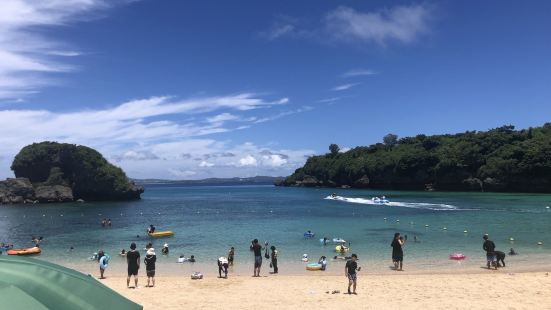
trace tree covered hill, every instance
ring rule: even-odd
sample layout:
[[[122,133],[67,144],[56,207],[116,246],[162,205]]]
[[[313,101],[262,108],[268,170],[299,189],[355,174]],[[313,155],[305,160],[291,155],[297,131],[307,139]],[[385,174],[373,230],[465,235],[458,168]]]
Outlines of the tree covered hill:
[[[464,133],[428,136],[420,135],[398,139],[397,135],[389,134],[383,138],[383,142],[367,146],[357,147],[345,152],[340,152],[338,145],[332,144],[329,148],[330,152],[324,155],[310,157],[302,168],[297,169],[293,174],[277,184],[283,186],[326,186],[330,187],[347,186],[363,188],[408,190],[492,191],[515,192],[551,192],[551,123],[546,123],[543,127],[515,130],[514,126],[505,126],[486,131],[468,131]]]

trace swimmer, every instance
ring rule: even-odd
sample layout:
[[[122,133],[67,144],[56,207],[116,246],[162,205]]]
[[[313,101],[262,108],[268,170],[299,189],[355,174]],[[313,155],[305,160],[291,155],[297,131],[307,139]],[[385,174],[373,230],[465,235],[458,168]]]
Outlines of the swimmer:
[[[229,266],[233,266],[235,251],[234,247],[232,246],[229,251],[228,254],[228,260]]]
[[[169,251],[168,245],[166,242],[161,250],[161,253],[165,255],[168,255]]]
[[[152,224],[151,223],[147,231],[147,232],[151,234],[152,233],[154,233],[156,228],[154,228],[156,227]]]
[[[518,253],[512,248],[510,248],[510,250],[508,254],[511,255],[517,255]]]
[[[124,256],[122,257],[126,256],[126,250],[124,249],[122,249],[119,254],[119,256]]]
[[[326,246],[329,239],[326,237],[324,237],[323,240],[323,245]]]
[[[191,255],[191,256],[188,261],[192,263],[196,262],[194,255]]]
[[[414,236],[414,243],[419,243],[420,241],[420,240],[415,234]]]

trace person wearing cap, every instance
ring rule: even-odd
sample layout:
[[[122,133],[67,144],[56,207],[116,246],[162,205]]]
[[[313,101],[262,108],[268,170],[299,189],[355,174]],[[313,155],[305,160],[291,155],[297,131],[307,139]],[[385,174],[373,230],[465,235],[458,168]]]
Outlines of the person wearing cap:
[[[147,286],[145,287],[154,287],[155,285],[155,271],[156,255],[154,249],[152,247],[148,249],[145,257],[144,262],[146,266],[147,282]]]
[[[495,247],[496,247],[493,241],[490,240],[488,234],[483,235],[484,244],[483,242],[483,247],[484,251],[486,251],[487,264],[487,268],[490,269],[492,265],[494,265],[496,270],[498,268],[496,260]]]
[[[131,276],[134,276],[134,281],[135,285],[134,288],[138,288],[138,276],[137,278],[139,268],[140,266],[140,255],[138,251],[136,249],[136,245],[135,243],[131,243],[130,248],[126,255],[127,262],[128,268],[127,287],[130,288],[130,282]]]
[[[227,278],[228,272],[228,259],[224,257],[220,257],[217,262],[218,266],[219,278],[222,278],[222,272],[224,272],[224,278]]]
[[[169,244],[165,243],[161,251],[162,254],[167,255],[168,255],[169,251],[168,245]]]

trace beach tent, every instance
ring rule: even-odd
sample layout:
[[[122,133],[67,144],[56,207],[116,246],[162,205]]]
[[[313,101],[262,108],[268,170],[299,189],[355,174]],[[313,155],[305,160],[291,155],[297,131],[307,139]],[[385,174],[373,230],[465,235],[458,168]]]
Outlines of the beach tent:
[[[143,307],[125,298],[92,277],[61,266],[36,259],[24,257],[16,257],[4,255],[0,255],[0,309],[25,309],[31,310],[54,309],[58,310],[89,309],[99,309],[136,310],[143,309]]]

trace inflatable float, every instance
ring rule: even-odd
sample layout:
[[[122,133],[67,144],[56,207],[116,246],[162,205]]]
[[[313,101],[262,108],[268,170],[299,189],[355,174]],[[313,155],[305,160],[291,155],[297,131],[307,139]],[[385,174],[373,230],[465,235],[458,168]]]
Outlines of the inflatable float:
[[[304,232],[303,236],[306,238],[310,238],[314,237],[315,234],[312,232]]]
[[[322,269],[322,265],[321,264],[313,263],[315,264],[310,264],[306,265],[306,270],[313,271],[318,271]]]
[[[195,272],[191,275],[191,279],[195,280],[199,279],[203,279],[203,274],[199,272]]]
[[[464,254],[460,253],[452,253],[454,254],[450,254],[449,257],[450,260],[456,260],[458,261],[466,259],[466,256]]]
[[[10,249],[5,252],[9,255],[21,255],[19,256],[26,255],[30,255],[39,254],[41,253],[41,249],[38,247],[31,247],[33,248],[19,249]]]
[[[159,231],[161,232],[148,233],[148,236],[153,238],[168,237],[172,236],[175,234],[171,231]]]
[[[348,252],[349,250],[349,248],[343,245],[337,245],[335,248],[335,252],[340,253],[344,252]]]

